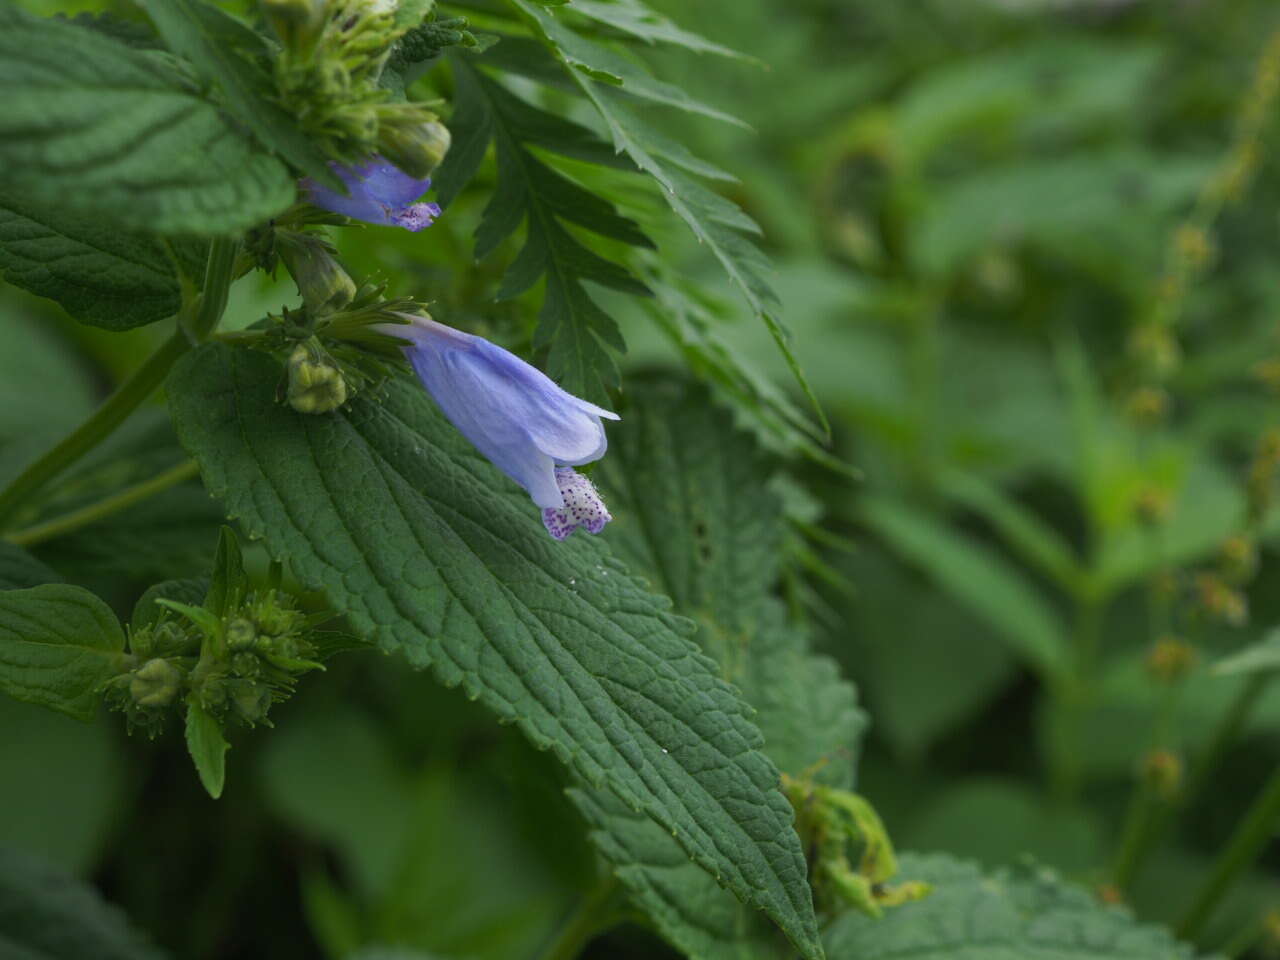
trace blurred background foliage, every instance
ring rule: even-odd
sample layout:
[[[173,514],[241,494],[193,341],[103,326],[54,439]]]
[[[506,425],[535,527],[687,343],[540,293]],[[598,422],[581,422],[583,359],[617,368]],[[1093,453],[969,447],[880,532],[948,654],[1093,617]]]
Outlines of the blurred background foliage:
[[[779,484],[790,518],[788,596],[859,689],[871,720],[857,777],[901,849],[945,850],[996,868],[1029,853],[1155,921],[1174,923],[1280,754],[1280,691],[1267,672],[1223,675],[1212,668],[1280,624],[1275,521],[1259,494],[1280,423],[1280,129],[1269,83],[1280,68],[1280,15],[1270,1],[724,0],[695,4],[655,2],[680,23],[759,59],[761,66],[655,52],[661,74],[752,124],[750,130],[673,114],[666,132],[740,178],[721,188],[761,223],[797,354],[833,424],[832,454],[861,471],[858,481],[764,431],[788,466]],[[179,738],[128,742],[116,724],[86,727],[24,705],[3,702],[0,844],[39,853],[91,879],[178,957],[343,957],[362,943],[395,941],[454,958],[530,956],[569,909],[595,869],[558,768],[455,693],[376,655],[339,659],[276,716],[277,730],[236,743],[227,797],[211,802],[191,775]],[[38,450],[67,430],[145,349],[155,329],[112,335],[70,323],[45,303],[4,288],[0,345],[0,445]],[[356,270],[386,276],[394,293],[426,292],[442,319],[519,347],[529,344],[532,302],[491,303],[506,258],[472,263],[470,239],[485,191],[471,191],[426,234],[344,230],[344,256]],[[219,513],[193,485],[39,551],[45,562],[128,603],[152,579],[201,574],[208,554],[189,550],[193,527],[214,539]],[[787,372],[763,328],[747,316],[706,255],[639,182],[625,181],[661,252],[650,268],[699,278],[724,295],[698,306],[721,320],[720,336],[764,376],[790,390]],[[1218,948],[1280,908],[1275,851],[1237,887],[1202,939]],[[608,296],[629,345],[623,376],[682,361],[652,319],[673,306]],[[229,315],[248,321],[294,298],[288,283],[238,286]],[[142,420],[82,471],[152,470],[127,444],[164,422]],[[630,931],[596,943],[592,957],[659,956],[664,948]],[[1234,718],[1239,735],[1222,749],[1215,739]],[[424,81],[449,95],[447,68]]]

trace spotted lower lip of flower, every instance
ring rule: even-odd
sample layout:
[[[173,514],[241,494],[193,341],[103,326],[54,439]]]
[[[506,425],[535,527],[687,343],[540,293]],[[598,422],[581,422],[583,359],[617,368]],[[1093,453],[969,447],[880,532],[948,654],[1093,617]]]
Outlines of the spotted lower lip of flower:
[[[355,166],[330,165],[350,192],[347,196],[322,186],[309,178],[302,180],[301,185],[312,203],[327,210],[369,223],[396,226],[415,232],[429,227],[442,212],[438,204],[430,202],[416,202],[432,184],[429,178],[416,179],[400,170],[384,158],[375,156],[368,163]]]
[[[618,415],[567,393],[539,370],[495,344],[423,317],[403,315],[409,323],[381,325],[380,332],[410,341],[404,351],[418,377],[452,423],[489,460],[528,492],[536,505],[557,515],[544,519],[552,535],[560,539],[579,526],[597,533],[610,518],[589,480],[568,468],[595,461],[604,455],[607,445],[602,418],[618,420]]]
[[[599,534],[609,522],[613,519],[593,483],[570,467],[556,467],[555,477],[564,501],[564,508],[544,508],[542,514],[544,525],[553,538],[562,542],[577,529],[582,528],[592,534]]]

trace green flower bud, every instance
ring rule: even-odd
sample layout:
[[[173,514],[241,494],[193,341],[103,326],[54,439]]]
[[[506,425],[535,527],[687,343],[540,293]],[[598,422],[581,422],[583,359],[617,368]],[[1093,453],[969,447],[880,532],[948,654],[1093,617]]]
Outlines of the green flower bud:
[[[348,396],[347,384],[340,371],[322,352],[305,344],[299,344],[290,357],[288,365],[288,402],[298,412],[306,414],[322,414],[332,412],[347,402]]]
[[[292,606],[292,598],[287,595],[278,594],[275,590],[270,590],[259,597],[253,607],[251,614],[257,625],[260,633],[274,637],[278,637],[293,633],[302,627],[305,617]]]
[[[451,135],[446,127],[435,119],[425,122],[406,122],[397,118],[389,122],[385,119],[379,129],[379,151],[401,170],[414,178],[426,178],[441,164],[451,144]]]
[[[256,630],[252,621],[242,617],[238,617],[231,620],[226,626],[226,638],[229,649],[236,651],[248,650],[252,647],[256,638]]]
[[[234,683],[231,695],[232,706],[239,717],[251,725],[265,721],[272,700],[271,690],[264,685],[248,681],[239,681]]]
[[[276,250],[295,282],[306,306],[314,314],[322,314],[338,310],[350,303],[356,293],[356,285],[336,259],[332,246],[319,235],[280,230],[275,237]]]
[[[233,674],[243,678],[256,678],[262,673],[262,661],[254,653],[242,652],[233,655],[230,664]]]
[[[133,672],[129,685],[130,696],[137,705],[143,707],[163,707],[173,702],[180,690],[183,677],[182,671],[166,660],[159,658],[155,658],[148,661]]]

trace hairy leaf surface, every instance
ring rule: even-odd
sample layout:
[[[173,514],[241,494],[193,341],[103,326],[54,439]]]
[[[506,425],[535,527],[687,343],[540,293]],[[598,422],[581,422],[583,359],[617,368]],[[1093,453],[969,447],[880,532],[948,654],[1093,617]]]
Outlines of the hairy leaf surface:
[[[47,584],[26,589],[0,591],[0,691],[17,699],[49,707],[86,721],[92,718],[98,701],[97,686],[117,673],[125,643],[124,633],[114,613],[102,600],[83,588],[61,584]]]
[[[784,772],[800,777],[815,771],[818,779],[845,788],[851,786],[859,741],[866,723],[851,685],[841,679],[833,662],[811,654],[806,630],[788,622],[781,604],[772,596],[779,578],[783,523],[780,503],[767,486],[773,470],[751,437],[736,430],[728,414],[716,408],[705,390],[672,380],[645,380],[632,385],[633,402],[623,409],[623,421],[612,431],[613,449],[596,473],[615,517],[609,534],[630,565],[675,599],[677,609],[699,622],[698,639],[757,712],[767,754]],[[633,897],[671,943],[692,957],[708,960],[766,960],[784,952],[773,931],[685,861],[668,834],[601,792],[578,787],[569,794],[592,827],[592,838]]]
[[[269,53],[266,41],[243,22],[202,0],[144,0],[143,5],[168,47],[175,53],[189,60],[204,80],[216,85],[236,119],[248,126],[261,144],[308,175],[336,189],[340,184],[328,166],[323,154],[307,137],[288,113],[274,101],[274,88],[268,71],[260,61]]]
[[[419,386],[401,379],[387,384],[382,402],[366,393],[333,416],[303,416],[274,402],[279,369],[269,358],[212,344],[184,357],[172,375],[170,401],[179,435],[200,464],[210,490],[307,585],[323,590],[357,630],[464,690],[568,764],[588,783],[608,790],[661,825],[695,861],[737,895],[774,918],[808,957],[820,956],[803,855],[791,824],[792,815],[745,706],[688,638],[689,625],[640,588],[599,540],[579,536],[563,545],[549,539],[528,499],[458,435]]]
[[[122,330],[151,323],[176,314],[181,304],[180,268],[196,270],[192,248],[200,245],[184,243],[168,248],[157,238],[123,232],[94,217],[36,204],[16,192],[0,192],[0,269],[7,281],[38,295],[55,300],[79,321],[112,330]]]
[[[247,228],[285,209],[294,199],[296,187],[283,163],[257,150],[212,106],[189,89],[181,75],[162,54],[132,49],[92,30],[30,17],[7,5],[0,12],[0,187],[35,203],[55,205],[83,216],[110,218],[116,226],[162,233],[219,234]]]
[[[943,956],[950,960],[1193,960],[1195,953],[1189,946],[1177,944],[1168,930],[1136,924],[1126,911],[1101,905],[1087,890],[1061,882],[1049,870],[1027,867],[1005,870],[986,877],[976,866],[945,856],[906,855],[901,859],[901,879],[930,883],[934,889],[925,899],[895,908],[879,919],[849,913],[835,921],[825,938],[831,960],[932,960]]]

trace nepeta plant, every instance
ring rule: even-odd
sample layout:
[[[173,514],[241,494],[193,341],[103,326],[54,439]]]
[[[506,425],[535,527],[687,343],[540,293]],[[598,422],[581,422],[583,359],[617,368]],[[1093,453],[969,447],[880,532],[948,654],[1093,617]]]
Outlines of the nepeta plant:
[[[652,73],[637,50],[663,45],[716,64],[739,54],[678,27],[637,0],[515,0],[454,4],[445,18],[430,0],[261,0],[241,17],[205,0],[144,0],[132,14],[39,18],[0,2],[0,266],[8,283],[56,303],[78,322],[112,332],[159,332],[120,385],[81,425],[4,465],[0,515],[0,693],[151,738],[181,734],[207,795],[227,801],[229,748],[275,737],[291,722],[283,703],[305,686],[324,687],[333,658],[389,653],[461,692],[560,763],[557,800],[596,852],[576,910],[538,949],[547,960],[576,956],[595,935],[634,921],[695,958],[963,956],[1146,958],[1190,956],[1189,950],[1028,866],[987,877],[944,858],[900,860],[853,776],[864,719],[851,685],[817,653],[782,561],[804,551],[776,482],[777,454],[794,455],[843,480],[850,471],[823,450],[827,425],[789,348],[754,222],[718,189],[733,179],[652,122],[658,107],[713,123],[737,121]],[[167,570],[127,597],[46,565],[31,551],[97,530],[126,511],[180,492],[213,498],[217,519],[183,542],[202,569]],[[33,951],[100,939],[125,958],[146,955],[122,921],[27,863],[0,861],[0,915],[25,918],[0,934]],[[781,354],[808,409],[752,376],[717,327],[711,290],[678,270],[668,244],[689,231]],[[622,310],[647,313],[685,368],[622,377]],[[289,280],[279,310],[229,310],[233,285]],[[166,405],[138,455],[127,436],[159,389]],[[391,253],[375,272],[354,270],[349,252],[371,235]],[[394,244],[412,243],[417,265],[396,261]]]

